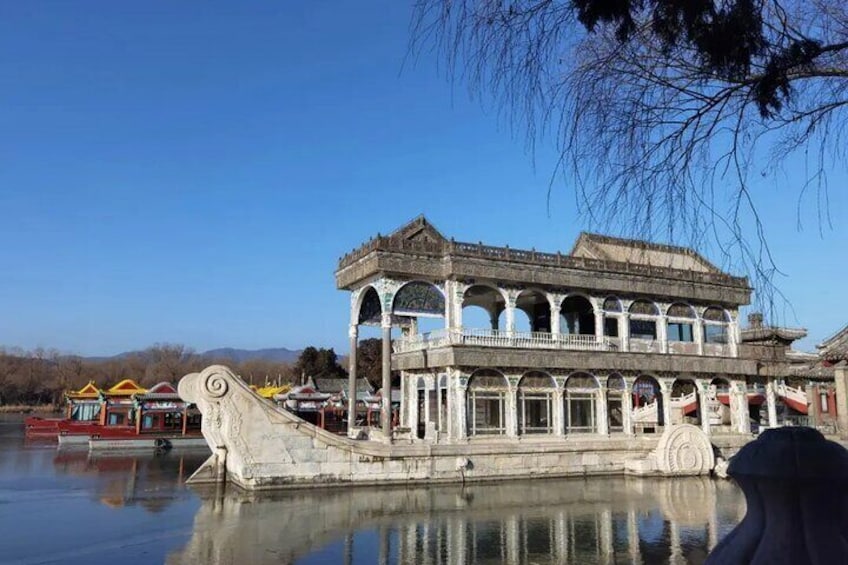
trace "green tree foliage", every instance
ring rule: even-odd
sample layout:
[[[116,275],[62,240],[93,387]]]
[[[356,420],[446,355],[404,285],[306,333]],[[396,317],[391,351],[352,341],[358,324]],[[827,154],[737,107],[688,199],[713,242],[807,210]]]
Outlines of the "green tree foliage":
[[[302,351],[294,366],[295,375],[306,377],[342,377],[347,375],[347,371],[338,363],[338,357],[333,349],[317,348],[310,346]]]
[[[370,338],[359,341],[357,348],[357,376],[366,378],[372,385],[378,388],[382,385],[382,340],[378,338]]]

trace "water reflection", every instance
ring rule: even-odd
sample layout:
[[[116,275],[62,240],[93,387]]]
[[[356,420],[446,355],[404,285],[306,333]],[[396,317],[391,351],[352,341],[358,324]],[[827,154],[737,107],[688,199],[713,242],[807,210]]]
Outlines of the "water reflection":
[[[743,517],[745,509],[741,491],[731,483],[699,478],[664,480],[620,477],[577,480],[541,480],[484,485],[417,487],[405,489],[336,489],[252,495],[239,492],[201,492],[202,504],[196,516],[191,539],[184,549],[169,556],[168,563],[260,563],[267,562],[424,563],[431,564],[480,563],[701,563],[717,541]]]
[[[125,452],[97,454],[92,454],[85,450],[59,450],[54,457],[53,464],[58,473],[97,478],[94,494],[100,503],[113,508],[138,505],[150,512],[160,513],[181,496],[185,481],[209,454],[195,451],[162,453],[158,454],[148,453],[129,454]]]

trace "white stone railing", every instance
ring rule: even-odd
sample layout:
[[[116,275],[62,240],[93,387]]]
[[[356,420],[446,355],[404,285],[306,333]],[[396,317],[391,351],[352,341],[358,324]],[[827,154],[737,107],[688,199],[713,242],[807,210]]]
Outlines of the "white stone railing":
[[[545,332],[508,332],[500,330],[468,328],[441,330],[396,339],[393,343],[393,350],[398,353],[441,347],[447,345],[460,345],[490,347],[534,349],[547,349],[593,351],[611,351],[619,349],[610,339],[605,337],[600,341],[593,335],[552,334]]]
[[[807,404],[807,397],[806,392],[800,389],[788,386],[782,383],[777,385],[777,392],[779,396],[783,396],[800,404],[805,405]]]
[[[671,397],[670,402],[671,407],[681,409],[697,400],[697,391],[693,391],[685,395],[678,397]]]
[[[655,399],[654,401],[643,406],[634,408],[632,412],[632,420],[634,423],[647,422],[658,422],[658,403]]]

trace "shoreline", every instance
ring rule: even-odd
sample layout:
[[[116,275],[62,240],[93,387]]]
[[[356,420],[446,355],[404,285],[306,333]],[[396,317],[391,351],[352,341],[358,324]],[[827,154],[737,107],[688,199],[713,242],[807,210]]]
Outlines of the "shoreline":
[[[51,404],[43,405],[33,405],[17,404],[15,405],[0,405],[0,413],[15,414],[29,414],[33,413],[44,414],[57,414],[62,411],[56,409],[56,407]]]

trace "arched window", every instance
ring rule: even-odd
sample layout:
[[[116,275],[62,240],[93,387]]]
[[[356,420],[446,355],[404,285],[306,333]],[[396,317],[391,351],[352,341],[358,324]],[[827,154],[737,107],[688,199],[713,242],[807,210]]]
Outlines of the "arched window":
[[[502,374],[493,370],[483,369],[475,372],[471,377],[468,387],[467,409],[468,413],[468,436],[485,435],[504,435],[506,431],[506,396],[509,390],[507,381]]]
[[[649,375],[642,375],[635,380],[633,387],[633,406],[632,421],[635,429],[645,432],[652,432],[656,433],[660,431],[658,427],[664,424],[663,415],[663,397],[658,381]]]
[[[597,424],[596,409],[599,390],[598,383],[592,375],[585,373],[575,373],[569,377],[566,382],[563,402],[565,433],[592,433],[597,431]]]
[[[668,340],[671,342],[694,342],[694,337],[693,325],[696,315],[694,309],[688,305],[680,303],[675,303],[670,306],[667,312],[668,320]]]
[[[553,432],[552,411],[552,401],[556,385],[551,377],[545,373],[533,371],[524,375],[519,384],[518,397],[518,427],[520,435],[531,434],[549,434]]]
[[[395,295],[393,303],[393,313],[400,316],[425,317],[443,317],[445,312],[445,300],[441,291],[433,284],[420,281],[413,281],[403,285]]]
[[[631,315],[630,320],[630,337],[634,339],[651,340],[657,340],[656,317],[660,314],[655,304],[646,300],[637,300],[632,303],[629,311]]]
[[[620,432],[624,430],[623,399],[626,392],[626,386],[623,377],[617,374],[613,374],[607,380],[607,402],[608,424],[610,432]]]
[[[702,317],[704,321],[704,341],[707,343],[724,344],[728,343],[728,330],[729,316],[725,310],[717,307],[708,307],[704,312]]]

